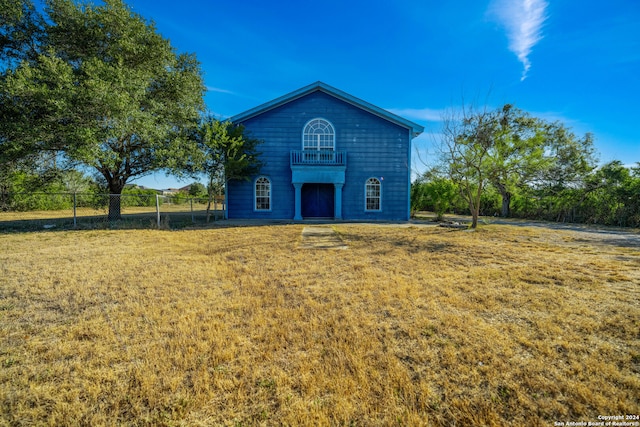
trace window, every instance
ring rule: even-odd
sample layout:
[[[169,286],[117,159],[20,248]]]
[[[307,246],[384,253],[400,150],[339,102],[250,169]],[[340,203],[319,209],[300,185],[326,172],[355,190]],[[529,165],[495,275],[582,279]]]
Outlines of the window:
[[[320,118],[317,118],[310,121],[305,125],[303,133],[303,150],[334,150],[335,144],[335,135],[333,127],[328,121]]]
[[[365,211],[381,211],[381,184],[379,179],[375,178],[369,178],[365,185]]]
[[[271,183],[269,179],[265,177],[261,177],[256,180],[255,185],[255,211],[267,211],[271,210]]]

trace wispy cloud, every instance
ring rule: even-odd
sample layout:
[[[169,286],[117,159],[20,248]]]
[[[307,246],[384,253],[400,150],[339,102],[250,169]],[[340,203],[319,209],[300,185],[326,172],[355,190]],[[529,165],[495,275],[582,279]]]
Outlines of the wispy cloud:
[[[228,94],[235,94],[235,93],[229,90],[224,89],[210,86],[206,86],[206,90],[210,92],[214,92]]]
[[[388,109],[390,112],[399,116],[414,120],[418,120],[438,122],[442,120],[444,111],[435,109],[424,108],[422,109]]]
[[[542,37],[542,28],[547,16],[546,11],[548,4],[545,0],[493,0],[489,8],[488,13],[493,17],[505,28],[509,43],[509,50],[515,54],[523,65],[523,72],[521,77],[521,81],[525,80],[531,65],[529,57],[534,46],[539,42]]]

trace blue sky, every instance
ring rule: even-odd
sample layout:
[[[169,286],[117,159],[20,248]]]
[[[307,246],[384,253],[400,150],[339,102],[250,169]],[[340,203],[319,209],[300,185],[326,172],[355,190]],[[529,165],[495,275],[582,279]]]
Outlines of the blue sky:
[[[413,141],[416,147],[429,161],[434,160],[442,113],[465,103],[498,107],[507,102],[549,121],[559,120],[580,136],[593,132],[601,163],[617,159],[630,166],[640,161],[640,29],[640,3],[636,0],[583,1],[567,0],[493,0],[423,1],[333,0],[323,1],[203,0],[127,0],[134,11],[155,22],[157,29],[180,52],[195,52],[205,73],[207,109],[219,118],[226,118],[319,80],[425,126],[425,134]],[[185,185],[161,174],[135,181],[155,188]]]

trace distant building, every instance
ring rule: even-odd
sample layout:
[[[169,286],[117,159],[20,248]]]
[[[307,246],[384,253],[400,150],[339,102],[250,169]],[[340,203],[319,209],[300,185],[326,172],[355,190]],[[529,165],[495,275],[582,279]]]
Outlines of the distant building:
[[[189,185],[184,186],[178,189],[179,192],[189,193],[193,184],[189,184]]]
[[[234,124],[243,124],[252,137],[264,141],[259,147],[264,164],[259,175],[247,181],[233,180],[228,185],[228,218],[295,219],[325,218],[351,220],[408,220],[410,209],[411,140],[425,130],[421,126],[321,82],[317,82],[230,118]]]
[[[175,188],[169,188],[161,190],[163,196],[168,196],[174,195],[180,192],[182,190]]]

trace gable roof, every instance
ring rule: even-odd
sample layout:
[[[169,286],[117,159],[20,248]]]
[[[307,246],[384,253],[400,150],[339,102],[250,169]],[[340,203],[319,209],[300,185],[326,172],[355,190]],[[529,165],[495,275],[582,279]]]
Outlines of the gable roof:
[[[424,127],[385,110],[342,91],[319,81],[316,82],[251,109],[229,118],[232,123],[242,122],[275,108],[317,91],[323,92],[327,94],[368,112],[405,128],[410,129],[413,137],[417,136],[424,131]]]

